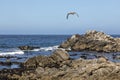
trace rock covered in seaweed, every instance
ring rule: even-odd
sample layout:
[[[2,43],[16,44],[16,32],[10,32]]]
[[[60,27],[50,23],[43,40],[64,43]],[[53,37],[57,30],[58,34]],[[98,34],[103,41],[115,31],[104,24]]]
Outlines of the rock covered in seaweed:
[[[95,31],[93,30],[94,31],[89,31],[83,35],[77,35],[79,34],[74,35],[70,38],[68,39],[59,46],[60,48],[64,48],[64,49],[68,50],[68,49],[72,51],[81,51],[86,50],[91,51],[106,52],[120,52],[120,38],[114,38],[109,35],[106,34],[102,32]]]

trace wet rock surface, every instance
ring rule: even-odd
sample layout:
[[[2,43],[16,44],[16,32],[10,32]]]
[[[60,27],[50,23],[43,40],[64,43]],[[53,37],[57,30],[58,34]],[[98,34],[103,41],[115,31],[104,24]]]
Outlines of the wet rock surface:
[[[109,61],[104,57],[102,57],[102,56],[97,59],[89,60],[82,59],[80,58],[76,60],[73,60],[69,59],[69,56],[67,52],[63,50],[59,49],[55,51],[54,51],[52,55],[50,56],[39,56],[28,59],[24,64],[23,62],[23,67],[19,69],[8,69],[10,70],[5,69],[0,71],[0,80],[119,80],[120,78],[120,63],[114,63]]]
[[[59,46],[61,48],[63,48],[70,51],[90,51],[105,52],[120,52],[120,38],[114,38],[102,32],[94,31],[89,31],[83,35],[79,35],[79,34],[74,35],[70,38],[68,39]]]

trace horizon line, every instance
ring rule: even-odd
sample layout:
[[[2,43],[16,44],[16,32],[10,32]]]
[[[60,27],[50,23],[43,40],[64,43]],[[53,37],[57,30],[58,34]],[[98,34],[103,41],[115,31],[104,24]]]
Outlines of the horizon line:
[[[74,33],[72,34],[73,33],[69,34],[0,34],[1,35],[74,35]],[[120,35],[120,34],[112,33],[114,34],[106,34],[109,35]],[[76,33],[77,34],[83,35],[84,34]]]

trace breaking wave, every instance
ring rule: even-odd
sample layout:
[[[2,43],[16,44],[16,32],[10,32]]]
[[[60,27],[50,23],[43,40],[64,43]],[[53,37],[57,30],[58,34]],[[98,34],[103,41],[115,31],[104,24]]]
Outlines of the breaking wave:
[[[40,48],[40,51],[52,51],[58,49],[58,45],[56,46],[48,47],[44,47]]]
[[[32,51],[53,51],[57,49],[58,49],[58,45],[55,46],[45,47],[38,48],[33,50],[29,50]]]
[[[0,56],[9,55],[22,54],[24,54],[24,52],[20,50],[15,50],[17,51],[5,52],[0,52]]]

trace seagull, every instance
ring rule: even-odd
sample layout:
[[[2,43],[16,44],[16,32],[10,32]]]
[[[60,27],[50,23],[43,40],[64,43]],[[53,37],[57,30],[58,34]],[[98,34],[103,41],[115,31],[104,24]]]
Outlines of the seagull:
[[[66,19],[68,19],[69,15],[76,15],[78,17],[80,16],[75,12],[70,12],[68,13],[67,14]]]

